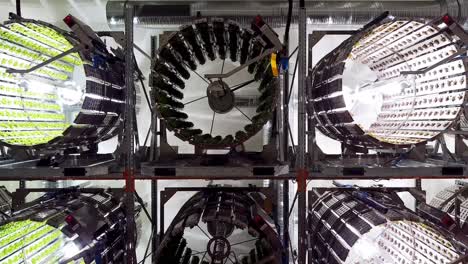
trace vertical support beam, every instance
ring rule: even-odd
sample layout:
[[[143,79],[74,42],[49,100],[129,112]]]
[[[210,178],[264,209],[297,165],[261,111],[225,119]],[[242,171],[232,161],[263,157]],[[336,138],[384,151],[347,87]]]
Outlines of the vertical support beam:
[[[280,161],[286,162],[288,159],[289,137],[289,104],[288,100],[289,94],[289,69],[283,69],[282,76],[282,86],[280,91],[279,102],[280,109],[277,111],[281,117],[278,121],[278,130],[280,134],[278,138],[279,154]],[[280,205],[278,209],[282,209],[282,211],[278,210],[278,214],[282,214],[282,223],[281,227],[283,247],[285,248],[283,263],[289,263],[290,260],[289,255],[289,218],[288,220],[289,212],[289,180],[284,180],[279,186],[280,189],[278,195]],[[284,36],[284,44],[285,48],[282,56],[289,57],[289,36]]]
[[[167,133],[166,126],[164,121],[160,119],[159,124],[159,128],[160,144],[159,144],[160,146],[165,145],[166,147],[167,143]],[[163,41],[161,41],[163,34],[159,35],[160,38],[157,46],[158,48],[160,47],[162,43],[161,42]]]
[[[136,264],[137,262],[136,256],[135,233],[136,231],[134,215],[135,206],[134,202],[135,182],[135,148],[134,150],[135,139],[133,134],[135,122],[135,117],[134,113],[135,109],[134,72],[133,41],[133,26],[134,8],[132,4],[127,3],[125,6],[125,77],[126,90],[125,121],[124,131],[125,161],[124,176],[126,185],[125,186],[124,204],[126,209],[126,223],[127,227],[125,237],[125,264]]]
[[[153,237],[151,242],[152,256],[152,263],[156,263],[157,259],[155,258],[157,257],[155,253],[158,247],[160,242],[160,238],[158,230],[158,204],[159,206],[158,197],[158,180],[151,180],[151,214],[153,221],[152,231]],[[159,137],[158,128],[158,120],[157,116],[153,110],[151,127],[152,131],[152,136],[150,150],[150,161],[155,161],[159,159],[158,144]],[[156,55],[158,48],[158,36],[151,36],[151,56],[153,59]],[[150,98],[153,107],[155,102],[153,98]]]
[[[288,132],[285,121],[287,113],[284,109],[287,109],[287,96],[289,84],[288,81],[288,70],[283,69],[280,76],[279,89],[280,89],[279,94],[277,101],[276,112],[276,124],[277,128],[276,129],[278,134],[276,142],[278,147],[279,152],[278,153],[278,157],[280,161],[285,161],[287,157],[287,148]],[[287,56],[288,52],[287,51],[283,53],[283,56]]]
[[[289,212],[290,208],[289,203],[289,180],[284,180],[282,186],[282,201],[283,205],[282,207],[283,211],[277,213],[281,213],[283,216],[283,228],[282,232],[283,238],[283,245],[285,249],[285,253],[284,258],[287,264],[290,260],[289,253],[289,243],[290,239],[289,230]]]
[[[461,211],[460,208],[461,204],[460,195],[456,195],[458,196],[454,198],[455,213],[454,211],[455,218],[455,222],[458,228],[461,228],[461,222],[460,215]]]
[[[284,108],[283,102],[284,92],[283,94],[285,84],[283,80],[286,70],[282,70],[282,73],[279,77],[279,95],[276,102],[275,119],[274,125],[276,126],[275,131],[276,131],[275,142],[276,149],[278,150],[277,157],[279,161],[285,161],[285,154],[283,142],[284,128],[284,123],[283,121],[284,117],[283,106]],[[277,195],[277,199],[276,203],[277,205],[275,209],[275,220],[278,226],[279,230],[280,237],[283,242],[285,238],[284,233],[285,221],[285,217],[283,214],[283,208],[284,204],[283,199],[283,181],[270,181]]]
[[[152,133],[150,148],[150,156],[149,161],[153,161],[158,160],[158,150],[157,152],[158,146],[159,135],[158,130],[158,120],[157,115],[156,115],[154,110],[152,111],[151,126],[151,135]],[[156,36],[152,36],[151,39],[151,58],[155,58],[158,48],[158,37]],[[150,107],[153,107],[155,104],[155,100],[151,96],[150,100],[152,104]],[[153,65],[150,66],[153,67]]]
[[[315,241],[310,241],[308,236],[307,241],[307,247],[308,245],[307,254],[307,264],[312,264],[312,256],[313,258],[312,252],[313,244],[311,244]],[[308,202],[307,207],[307,212],[309,212],[309,210],[311,207],[313,203],[312,191],[307,191],[307,198]],[[309,227],[309,225],[307,222],[307,227]]]
[[[300,1],[298,28],[299,40],[299,44],[298,55],[299,57],[298,74],[298,144],[296,158],[297,174],[298,196],[298,264],[306,264],[306,188],[307,172],[305,159],[306,145],[306,133],[305,129],[306,121],[306,95],[307,55],[306,43],[307,29],[306,12],[304,0]]]
[[[422,188],[422,180],[420,179],[415,179],[415,187],[417,190],[422,192],[423,191]],[[420,204],[420,203],[416,198],[415,203],[415,207],[417,213],[418,207]]]
[[[162,241],[164,237],[165,227],[164,228],[165,223],[164,219],[165,215],[165,202],[166,198],[165,191],[161,191],[160,194],[160,201],[159,199],[160,205],[159,204],[160,214],[160,224],[159,233],[160,241]]]
[[[317,158],[316,152],[318,151],[314,148],[316,140],[315,129],[315,125],[314,120],[312,115],[307,117],[307,159],[311,166],[313,167]],[[308,69],[307,73],[310,79],[312,77],[313,61],[313,46],[323,37],[319,37],[318,39],[314,38],[314,34],[310,34],[308,37]],[[312,98],[309,93],[309,91],[306,92],[308,98]],[[309,84],[311,82],[308,80]]]
[[[153,220],[152,231],[153,237],[151,243],[152,243],[151,248],[151,252],[153,252],[152,257],[152,262],[150,263],[156,263],[156,254],[153,253],[156,252],[159,244],[158,222],[158,184],[157,180],[152,180],[151,183],[151,216]]]
[[[25,191],[26,187],[26,181],[22,180],[20,180],[19,183],[19,191]],[[23,204],[26,202],[25,197],[26,196],[23,196],[17,199],[17,203],[22,205]],[[18,193],[18,190],[17,191]]]

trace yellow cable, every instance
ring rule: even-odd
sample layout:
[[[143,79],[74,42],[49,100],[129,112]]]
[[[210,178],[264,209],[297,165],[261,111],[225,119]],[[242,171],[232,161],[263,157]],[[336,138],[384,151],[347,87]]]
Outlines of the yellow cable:
[[[278,77],[279,76],[279,72],[277,62],[277,55],[276,53],[272,53],[271,58],[271,64],[272,72],[274,77]]]

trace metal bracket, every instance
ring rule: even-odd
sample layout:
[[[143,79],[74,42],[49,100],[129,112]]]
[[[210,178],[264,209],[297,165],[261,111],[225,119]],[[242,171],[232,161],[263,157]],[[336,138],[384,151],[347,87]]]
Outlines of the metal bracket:
[[[159,155],[159,160],[162,161],[172,161],[177,159],[177,156],[178,154],[176,149],[168,143],[166,141],[162,141],[160,142]]]
[[[419,145],[415,145],[414,148],[411,149],[408,154],[409,158],[418,161],[424,161],[426,158],[426,154],[425,156],[426,150],[426,144],[417,144]]]
[[[457,157],[462,159],[463,161],[468,162],[468,147],[463,140],[463,139],[460,134],[455,134],[455,154]]]
[[[263,149],[261,153],[262,158],[268,163],[274,163],[278,158],[278,152],[276,144],[275,143],[277,142],[273,142],[263,146]]]
[[[270,27],[268,24],[264,24],[260,29],[260,30],[264,36],[268,38],[274,46],[277,51],[279,51],[283,49],[283,45],[276,34],[275,33]]]
[[[134,43],[133,45],[136,50],[138,51],[147,58],[151,61],[153,61],[153,58],[142,49],[137,45]]]
[[[449,150],[446,144],[445,139],[443,135],[442,135],[438,137],[437,140],[439,143],[441,147],[443,153],[443,157],[444,161],[448,161],[450,157],[453,161],[456,161],[456,159],[452,153]]]

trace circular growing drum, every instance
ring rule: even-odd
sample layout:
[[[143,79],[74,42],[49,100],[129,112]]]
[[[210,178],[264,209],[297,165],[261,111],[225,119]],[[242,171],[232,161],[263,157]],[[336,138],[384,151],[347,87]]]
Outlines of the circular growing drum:
[[[451,237],[427,225],[411,211],[403,209],[403,202],[395,200],[396,193],[379,193],[375,192],[354,194],[347,192],[334,191],[321,194],[317,194],[316,201],[312,206],[309,215],[309,241],[311,241],[311,263],[318,264],[354,264],[363,263],[370,264],[393,263],[409,264],[414,263],[448,263],[455,262],[459,257],[464,255],[463,248],[456,247],[451,241]],[[374,202],[369,201],[370,197]]]
[[[313,116],[318,130],[330,137],[346,144],[367,147],[403,147],[425,142],[436,137],[442,132],[454,125],[466,100],[467,78],[467,65],[464,59],[456,56],[460,50],[461,44],[459,39],[442,20],[427,24],[419,21],[394,18],[390,16],[375,24],[369,25],[348,39],[318,62],[311,77],[312,82],[309,89],[309,114]],[[437,67],[431,68],[425,73],[411,74],[410,71],[424,70],[438,63]]]
[[[182,207],[168,228],[162,240],[161,245],[155,253],[156,263],[181,263],[202,264],[211,263],[215,264],[228,263],[250,264],[259,263],[280,264],[283,251],[280,239],[272,220],[264,210],[258,205],[253,197],[257,197],[258,193],[250,193],[242,191],[231,191],[213,188],[213,190],[204,190],[193,195]]]
[[[49,193],[13,214],[4,225],[0,226],[0,263],[28,263],[32,264],[53,263],[71,263],[76,264],[105,263],[124,263],[125,254],[121,254],[125,247],[126,217],[125,210],[120,203],[120,197],[110,191],[104,191],[97,193],[88,193],[85,189],[83,193],[75,192],[55,194],[57,193]]]
[[[97,54],[91,53],[84,54],[72,53],[35,70],[28,73],[16,73],[11,70],[27,70],[50,59],[72,48],[78,44],[77,40],[71,35],[51,25],[36,20],[11,20],[0,26],[0,143],[10,147],[62,147],[87,145],[108,139],[114,135],[121,122],[121,113],[124,86],[123,69],[123,63],[111,59],[113,55],[106,53]]]
[[[449,213],[454,219],[457,215],[457,206],[455,200],[458,199],[460,203],[458,208],[459,212],[458,216],[462,226],[468,226],[468,190],[464,181],[448,187],[441,191],[431,200],[430,205],[434,207],[439,208],[445,212]]]
[[[210,23],[205,19],[201,19],[190,25],[181,26],[181,30],[170,35],[167,42],[161,46],[155,59],[151,78],[152,94],[155,100],[159,117],[164,120],[169,130],[174,131],[175,135],[181,139],[195,145],[207,147],[219,147],[234,146],[242,143],[257,133],[272,116],[278,86],[277,79],[273,75],[270,63],[270,55],[244,68],[230,77],[210,80],[204,77],[207,74],[227,73],[261,54],[266,50],[272,47],[271,43],[262,38],[256,31],[248,29],[242,29],[236,22],[219,19],[213,19]]]

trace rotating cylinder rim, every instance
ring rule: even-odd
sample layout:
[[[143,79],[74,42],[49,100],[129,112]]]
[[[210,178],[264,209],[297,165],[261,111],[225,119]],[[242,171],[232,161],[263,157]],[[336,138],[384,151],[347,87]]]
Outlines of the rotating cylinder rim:
[[[369,149],[384,148],[397,149],[406,148],[410,148],[414,146],[422,145],[434,140],[441,136],[446,131],[456,126],[461,115],[463,108],[462,106],[457,106],[457,112],[452,119],[446,121],[451,123],[443,130],[437,131],[437,134],[428,138],[420,138],[420,141],[415,143],[402,143],[402,144],[387,142],[373,135],[366,132],[361,128],[363,134],[355,134],[351,133],[347,135],[351,135],[360,136],[365,140],[361,141],[346,138],[346,136],[329,129],[329,125],[335,128],[336,124],[329,120],[325,126],[320,120],[319,113],[324,111],[315,111],[312,102],[307,108],[309,115],[313,116],[316,121],[320,126],[319,131],[329,137],[347,144],[352,145],[362,146]],[[336,48],[318,61],[314,68],[309,82],[308,97],[314,99],[313,93],[316,88],[314,86],[314,77],[318,71],[323,71],[323,68],[319,69],[316,67],[325,62],[333,52],[347,45],[349,49],[342,53],[349,57],[358,43],[380,25],[394,21],[417,22],[424,24],[420,27],[429,26],[433,28],[437,28],[437,26],[431,22],[427,23],[424,19],[397,18],[391,21],[387,18],[370,27],[365,27],[362,29],[355,35],[344,41]],[[442,34],[448,39],[453,40],[453,34],[444,30],[440,30],[435,34]],[[467,81],[468,79],[468,61],[462,60],[465,70],[465,75]],[[465,87],[463,95],[463,101],[462,105],[468,101],[468,92]],[[452,43],[454,47],[459,51],[461,47],[457,43]],[[408,49],[414,45],[414,43],[402,49]],[[345,113],[351,114],[350,110],[344,110]],[[356,124],[353,117],[353,121],[347,124]],[[340,92],[343,89],[341,83]],[[336,57],[340,56],[340,52]],[[328,119],[328,114],[325,115]],[[329,109],[324,112],[327,113]],[[335,59],[333,62],[337,62]],[[454,89],[458,91],[460,89]]]
[[[270,116],[266,121],[262,122],[255,127],[255,129],[249,132],[244,129],[238,130],[234,130],[229,135],[233,136],[233,141],[230,143],[225,143],[219,142],[215,143],[203,142],[197,142],[195,136],[185,136],[180,133],[186,129],[180,129],[174,128],[167,122],[165,122],[169,131],[173,131],[176,137],[193,145],[199,148],[210,149],[218,149],[233,148],[243,144],[259,132],[271,118]],[[182,35],[181,30],[191,27],[196,31],[195,23],[206,22],[211,27],[213,20],[201,19],[194,21],[190,24],[180,26],[178,31],[172,32],[169,36],[157,50],[157,57],[167,64],[159,55],[162,50],[171,46],[170,43],[172,37]],[[267,86],[274,82],[274,92],[272,96],[272,103],[268,108],[261,112],[256,112],[255,115],[258,115],[262,113],[271,113],[275,108],[279,92],[279,84],[277,81],[278,77],[273,77],[267,85]],[[245,132],[246,137],[238,140],[234,134],[239,131]],[[226,29],[226,25],[238,25],[233,20],[223,20]],[[230,60],[228,55],[229,45],[229,41],[225,41],[226,56],[226,60]],[[206,64],[211,62],[205,51]],[[215,40],[212,39],[212,43],[213,47],[217,47],[218,45]],[[153,104],[157,110],[160,104],[156,101]],[[240,27],[240,32],[244,31],[248,31],[248,29]],[[165,121],[165,117],[158,113],[158,116]],[[217,134],[210,133],[212,140]],[[203,41],[199,41],[198,45],[203,46]],[[195,126],[189,129],[202,129]],[[153,60],[152,67],[155,65],[155,60]],[[179,76],[182,81],[187,82],[180,76]],[[250,121],[250,125],[257,124]],[[190,121],[190,118],[189,118],[183,121]],[[255,39],[253,38],[248,42],[251,42]],[[178,53],[173,50],[174,55]],[[249,75],[254,76],[255,72]],[[224,34],[229,34],[227,30]],[[196,37],[200,37],[199,32]],[[197,60],[197,65],[201,65]],[[239,53],[240,46],[237,49]],[[264,78],[261,78],[257,81],[260,81]],[[219,60],[219,56],[215,57]],[[185,67],[187,67],[187,63],[185,63]],[[155,89],[153,86],[151,90]],[[224,135],[223,139],[227,137]]]
[[[75,127],[76,115],[68,127],[64,127],[61,135],[56,136],[47,142],[31,145],[18,145],[7,143],[0,139],[0,146],[4,146],[13,149],[36,149],[41,150],[52,149],[56,150],[77,147],[79,148],[83,146],[100,143],[116,136],[121,126],[122,112],[117,113],[117,120],[112,123],[108,123],[105,127],[101,124],[81,124],[83,125],[94,126],[96,129],[100,127],[108,128],[108,131],[102,134],[97,133],[95,138],[80,137],[72,136],[68,129]],[[4,25],[8,25],[16,23],[30,23],[39,25],[53,30],[62,37],[73,47],[77,47],[80,43],[79,39],[70,32],[51,24],[40,20],[29,19],[16,16],[2,23]],[[73,67],[79,67],[83,70],[85,79],[85,84],[83,88],[83,101],[81,102],[79,114],[83,110],[84,99],[87,93],[87,79],[92,76],[88,74],[84,68],[84,66],[88,60],[86,58],[83,54],[83,50],[76,51],[76,53],[81,62],[81,65],[74,65]],[[67,142],[63,140],[67,138],[73,138],[78,139]],[[106,115],[110,112],[104,112]],[[108,55],[113,56],[109,52]],[[115,85],[113,82],[111,85]],[[20,109],[18,110],[25,111]]]

